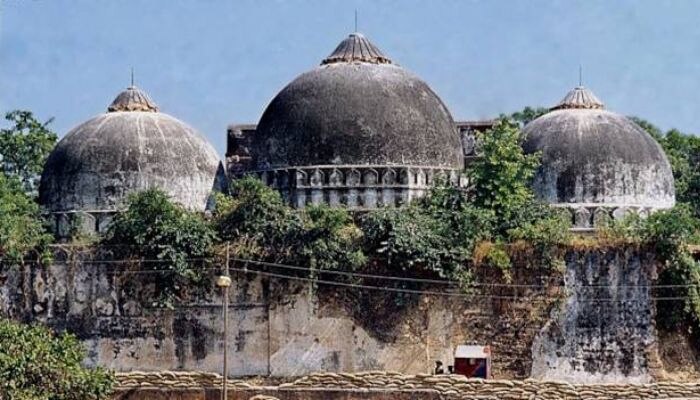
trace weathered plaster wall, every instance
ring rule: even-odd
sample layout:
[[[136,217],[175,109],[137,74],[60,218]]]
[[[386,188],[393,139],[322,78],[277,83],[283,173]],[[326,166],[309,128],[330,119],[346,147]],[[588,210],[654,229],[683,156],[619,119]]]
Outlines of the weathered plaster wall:
[[[656,276],[656,262],[647,254],[640,256],[635,252],[615,251],[583,251],[576,254],[570,253],[567,257],[566,283],[568,294],[565,305],[555,310],[553,317],[546,325],[534,342],[532,376],[536,378],[565,380],[579,382],[632,382],[643,383],[651,380],[650,371],[658,360],[656,331],[650,287]]]
[[[403,296],[401,307],[395,294],[324,286],[313,292],[304,284],[252,275],[235,275],[231,293],[230,324],[228,339],[230,376],[298,376],[318,371],[347,372],[374,370],[393,370],[409,374],[431,372],[436,359],[450,365],[455,345],[472,342],[491,345],[493,355],[493,375],[499,378],[527,378],[532,370],[533,342],[547,320],[560,314],[553,311],[562,295],[556,274],[531,267],[514,269],[513,283],[525,285],[519,289],[491,287],[467,297],[420,295]],[[120,371],[194,370],[220,372],[223,359],[221,299],[214,293],[172,310],[145,307],[150,287],[145,283],[137,293],[126,289],[144,279],[117,263],[96,263],[94,252],[67,257],[59,255],[53,265],[42,267],[30,265],[0,271],[0,313],[16,319],[46,322],[49,326],[74,332],[88,347],[88,364],[101,365]],[[609,339],[606,332],[593,330],[581,341],[558,340],[545,346],[543,352],[561,354],[562,358],[576,358],[578,349]],[[571,252],[567,257],[569,268],[566,285],[579,278],[581,284],[592,283],[577,272],[580,259],[595,264],[595,260]],[[636,253],[620,254],[621,259],[602,258],[611,272],[625,258],[640,259]],[[638,267],[641,275],[651,271],[646,265],[650,259],[626,264],[630,270]],[[617,344],[621,350],[643,351],[636,340],[629,346],[620,339]],[[642,295],[640,306],[634,311],[647,312],[651,306]],[[615,309],[606,311],[605,317],[625,319],[627,314],[616,315]],[[595,317],[596,308],[583,308],[589,318]],[[634,356],[642,362],[650,355],[644,352]],[[620,336],[627,331],[623,329],[614,333]],[[445,290],[439,287],[423,289]],[[653,339],[653,327],[648,332]],[[584,291],[579,296],[591,295]]]

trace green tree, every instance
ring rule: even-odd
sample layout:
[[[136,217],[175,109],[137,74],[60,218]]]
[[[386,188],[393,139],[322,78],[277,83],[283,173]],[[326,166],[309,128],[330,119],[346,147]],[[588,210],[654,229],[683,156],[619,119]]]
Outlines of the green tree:
[[[0,129],[0,159],[2,163],[2,170],[7,177],[16,178],[20,181],[25,191],[33,194],[37,191],[39,177],[42,172],[46,159],[56,143],[58,136],[48,128],[51,120],[43,123],[38,121],[30,111],[15,110],[6,114],[5,118],[11,125],[7,128]]]
[[[673,172],[675,184],[677,202],[690,205],[694,212],[696,217],[700,217],[700,138],[694,135],[686,134],[675,129],[671,129],[665,133],[651,123],[643,119],[635,117],[630,117],[658,141],[668,158]]]
[[[467,172],[471,186],[470,191],[473,202],[479,208],[493,210],[500,225],[500,231],[504,231],[512,226],[510,222],[516,220],[524,206],[533,203],[534,195],[530,187],[530,182],[539,164],[539,154],[524,155],[521,145],[521,133],[516,124],[505,119],[500,119],[493,128],[481,134],[481,147],[482,155],[471,164]]]
[[[127,204],[127,208],[116,215],[106,235],[103,239],[103,243],[123,248],[123,253],[138,260],[141,270],[157,270],[159,274],[145,274],[142,281],[151,280],[156,289],[155,304],[170,307],[176,302],[187,298],[191,293],[208,286],[205,270],[216,239],[216,231],[197,213],[188,211],[171,201],[165,193],[157,188],[130,195]]]
[[[37,205],[24,191],[22,185],[17,178],[6,177],[4,174],[0,174],[0,257],[5,264],[22,263],[27,255],[34,252],[34,258],[45,259],[49,256],[45,246],[51,241],[51,236],[47,233]]]
[[[18,400],[93,400],[108,399],[115,381],[112,375],[100,368],[88,369],[81,365],[86,354],[75,336],[68,334],[55,335],[47,328],[37,325],[26,325],[0,318],[0,398]]]
[[[532,107],[528,106],[521,110],[513,113],[509,115],[503,115],[500,117],[514,121],[521,127],[523,127],[535,119],[549,112],[549,109],[544,107]]]
[[[656,140],[660,143],[663,139],[664,135],[662,131],[657,127],[650,122],[644,119],[634,116],[630,116],[629,118],[647,132]]]

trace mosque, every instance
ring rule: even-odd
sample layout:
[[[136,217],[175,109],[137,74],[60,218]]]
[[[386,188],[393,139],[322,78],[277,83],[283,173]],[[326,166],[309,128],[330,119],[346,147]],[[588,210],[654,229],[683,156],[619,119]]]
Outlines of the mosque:
[[[457,185],[466,184],[462,173],[475,156],[474,133],[492,127],[491,121],[456,122],[442,100],[423,80],[393,62],[362,34],[352,33],[314,69],[298,76],[275,96],[256,125],[231,125],[228,129],[226,158],[223,162],[202,135],[182,121],[162,112],[145,92],[132,86],[118,95],[105,112],[75,127],[59,142],[46,163],[40,186],[40,203],[49,214],[58,237],[66,237],[76,226],[87,232],[103,232],[130,193],[156,187],[165,191],[177,202],[192,210],[206,210],[212,190],[222,190],[230,180],[251,173],[276,190],[294,207],[324,203],[361,211],[383,206],[399,206],[423,194],[439,176]],[[542,152],[542,162],[532,185],[540,200],[569,211],[574,229],[584,231],[594,229],[603,219],[618,218],[632,211],[643,215],[675,205],[674,183],[669,161],[656,141],[630,119],[605,109],[603,103],[587,88],[576,87],[547,113],[525,126],[523,148],[527,153]]]

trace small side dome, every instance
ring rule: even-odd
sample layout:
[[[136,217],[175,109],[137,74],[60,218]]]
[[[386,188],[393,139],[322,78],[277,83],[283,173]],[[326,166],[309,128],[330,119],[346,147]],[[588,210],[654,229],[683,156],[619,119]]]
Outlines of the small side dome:
[[[453,118],[441,100],[424,81],[395,64],[363,35],[354,33],[340,43],[334,51],[316,68],[299,76],[279,92],[262,115],[252,144],[253,166],[258,170],[299,166],[324,165],[409,165],[456,168],[462,168],[463,160],[460,140]]]
[[[39,203],[49,212],[56,214],[84,212],[85,217],[98,219],[96,215],[108,215],[118,210],[130,193],[153,188],[160,188],[170,195],[173,200],[192,210],[204,210],[214,185],[220,161],[217,153],[202,135],[183,122],[167,114],[159,112],[157,106],[146,93],[132,86],[118,95],[109,107],[107,112],[99,115],[77,126],[62,138],[49,156],[42,175],[39,191]]]
[[[532,121],[524,128],[525,140],[523,146],[527,153],[541,152],[541,164],[534,179],[534,189],[539,198],[551,204],[576,208],[586,215],[596,212],[602,208],[611,212],[614,218],[630,210],[646,212],[675,205],[675,193],[673,177],[669,162],[661,147],[646,131],[624,116],[605,110],[602,102],[588,89],[577,87],[567,94],[561,102],[552,108],[550,112]]]

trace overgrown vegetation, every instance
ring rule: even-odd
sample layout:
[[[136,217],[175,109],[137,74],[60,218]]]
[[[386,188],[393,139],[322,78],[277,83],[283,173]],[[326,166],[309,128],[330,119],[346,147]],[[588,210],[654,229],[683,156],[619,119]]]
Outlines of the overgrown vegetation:
[[[674,129],[664,132],[653,124],[640,118],[631,118],[650,134],[661,145],[669,160],[674,176],[677,206],[672,210],[655,213],[644,222],[632,216],[620,223],[629,235],[653,245],[658,255],[665,264],[665,268],[660,272],[657,284],[664,286],[657,289],[656,297],[679,299],[657,302],[657,321],[661,329],[674,330],[683,326],[700,333],[700,266],[687,245],[700,243],[698,235],[700,228],[700,138],[691,134],[686,134]],[[684,307],[677,306],[684,302]]]
[[[506,116],[502,116],[502,118],[506,118],[518,124],[522,128],[530,122],[539,117],[547,113],[549,109],[545,107],[533,107],[527,106],[522,110],[518,111]]]
[[[42,218],[35,198],[38,181],[44,163],[56,141],[57,136],[47,128],[50,122],[40,123],[30,111],[18,111],[7,112],[5,119],[11,124],[7,127],[0,129],[0,161],[2,166],[0,177],[0,258],[4,264],[15,264],[22,263],[28,257],[34,260],[46,260],[50,257],[46,247],[51,239],[45,228],[45,222]]]
[[[113,375],[100,368],[88,369],[82,366],[86,353],[75,336],[68,334],[55,335],[47,328],[37,325],[27,325],[0,318],[0,398],[18,400],[98,400],[108,398],[115,381]]]
[[[507,244],[515,240],[528,241],[535,244],[538,254],[545,254],[547,245],[564,242],[568,237],[568,223],[558,212],[536,201],[528,184],[538,165],[538,155],[525,155],[520,145],[520,131],[515,123],[503,119],[480,139],[484,156],[475,161],[469,171],[470,188],[458,188],[440,180],[427,195],[399,209],[388,207],[367,212],[354,221],[345,209],[316,206],[295,210],[286,205],[278,193],[250,176],[234,183],[231,197],[219,196],[214,221],[221,239],[232,242],[235,254],[241,257],[300,265],[316,270],[336,269],[379,268],[400,275],[435,275],[468,285],[472,281],[474,261],[496,265],[507,278],[510,265]],[[474,250],[480,242],[493,243],[486,255],[475,260]]]
[[[531,262],[553,268],[562,266],[558,249],[572,243],[568,216],[536,200],[529,184],[539,164],[539,155],[524,155],[521,146],[521,127],[546,112],[544,108],[528,108],[499,120],[495,127],[477,137],[483,156],[476,159],[466,171],[469,187],[459,188],[439,180],[427,195],[399,209],[388,207],[354,215],[342,208],[311,206],[297,211],[286,204],[279,193],[251,177],[235,180],[228,195],[218,195],[211,218],[173,204],[164,192],[151,190],[130,196],[124,211],[116,216],[108,232],[99,242],[120,255],[134,260],[134,268],[150,273],[139,274],[138,285],[154,287],[153,305],[170,307],[211,286],[212,261],[226,243],[234,257],[303,267],[310,278],[319,277],[322,271],[372,271],[402,276],[436,276],[469,286],[479,268],[490,268],[507,281],[512,274],[514,249],[527,251]],[[687,299],[682,309],[676,300],[658,304],[659,327],[670,329],[682,322],[686,326],[700,326],[700,269],[687,245],[697,242],[700,212],[700,138],[673,130],[665,133],[644,120],[634,119],[660,143],[669,158],[676,183],[678,207],[643,218],[633,215],[615,222],[599,232],[597,242],[651,247],[664,264],[659,276],[656,297]],[[29,112],[17,111],[5,115],[11,126],[0,131],[0,158],[4,162],[0,179],[0,257],[15,264],[30,257],[41,258],[49,240],[35,200],[39,172],[56,139],[45,123],[38,122]]]
[[[165,193],[156,188],[131,195],[128,200],[126,209],[116,215],[103,241],[106,246],[113,246],[114,253],[135,259],[140,271],[154,271],[158,274],[142,274],[137,281],[139,285],[151,284],[155,287],[154,305],[172,307],[174,303],[187,297],[193,292],[211,285],[210,280],[205,279],[216,234],[212,227],[204,220],[200,214],[188,211],[172,202]]]
[[[362,233],[356,225],[346,209],[323,206],[311,206],[301,210],[294,210],[285,203],[278,192],[268,187],[255,178],[247,177],[232,183],[232,197],[218,195],[213,221],[219,235],[222,239],[231,243],[235,255],[241,258],[252,258],[265,261],[303,265],[316,270],[327,269],[338,269],[353,270],[365,263],[365,258],[361,249]]]
[[[632,117],[632,119],[650,134],[661,146],[669,159],[674,177],[676,193],[676,199],[678,203],[688,205],[692,210],[696,218],[700,218],[700,137],[673,129],[664,133],[660,129],[649,122],[640,118]]]
[[[25,258],[31,257],[37,260],[44,260],[49,257],[46,246],[52,238],[45,230],[44,223],[40,215],[38,204],[34,201],[23,191],[21,183],[16,179],[0,175],[0,256],[5,264],[18,264],[24,262]]]

